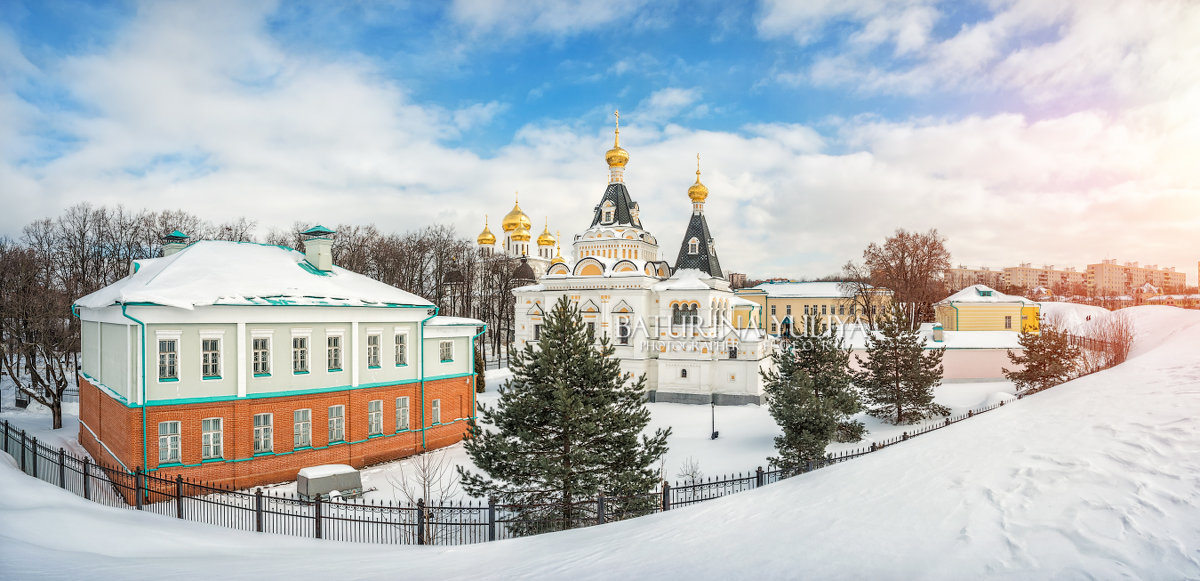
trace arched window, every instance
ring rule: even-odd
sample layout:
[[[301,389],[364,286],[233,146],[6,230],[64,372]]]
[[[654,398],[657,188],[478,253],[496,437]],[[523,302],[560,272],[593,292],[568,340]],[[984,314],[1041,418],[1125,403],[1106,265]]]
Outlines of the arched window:
[[[683,324],[683,313],[678,304],[672,306],[672,324]]]
[[[683,378],[688,378],[687,369],[681,369],[681,372],[680,377]]]
[[[689,254],[698,254],[699,250],[698,245],[699,240],[694,237],[689,240]]]
[[[602,208],[602,223],[608,224],[614,222],[614,208],[611,202],[605,202]]]

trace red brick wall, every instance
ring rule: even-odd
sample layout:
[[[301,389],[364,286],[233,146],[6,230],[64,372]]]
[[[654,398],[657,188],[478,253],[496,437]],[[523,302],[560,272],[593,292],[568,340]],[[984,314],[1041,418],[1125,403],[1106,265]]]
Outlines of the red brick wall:
[[[173,479],[176,473],[188,478],[236,488],[293,480],[301,467],[340,462],[358,468],[415,454],[421,451],[420,383],[402,385],[356,389],[327,393],[151,407],[146,407],[147,463],[156,476]],[[80,418],[129,469],[142,465],[141,444],[141,409],[127,407],[81,378],[80,383]],[[470,416],[473,389],[473,376],[425,382],[425,417],[428,424],[432,399],[440,399],[443,424],[425,430],[426,450],[442,447],[461,441],[466,432],[467,422],[454,420]],[[197,466],[158,466],[158,423],[165,421],[180,421],[181,464]],[[202,462],[202,419],[222,417],[224,461]],[[274,454],[253,455],[254,414],[273,413]],[[294,450],[293,411],[305,408],[311,409],[312,449]],[[343,404],[346,442],[328,446],[328,407]],[[368,401],[383,400],[383,436],[368,438]],[[82,425],[78,439],[97,461],[112,463],[113,459]],[[411,431],[396,434],[396,397],[409,396]]]

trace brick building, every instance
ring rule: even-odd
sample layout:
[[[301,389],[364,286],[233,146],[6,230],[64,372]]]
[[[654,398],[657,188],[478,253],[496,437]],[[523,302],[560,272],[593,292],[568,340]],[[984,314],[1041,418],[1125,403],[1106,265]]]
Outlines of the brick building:
[[[277,246],[211,241],[183,245],[185,237],[177,232],[161,258],[135,261],[131,275],[75,302],[81,324],[80,443],[99,461],[170,478],[176,474],[239,488],[294,479],[300,467],[341,462],[359,467],[459,442],[474,411],[473,342],[484,326],[477,320],[436,316],[436,306],[424,299],[331,264],[332,231],[318,227],[309,231],[304,253]]]

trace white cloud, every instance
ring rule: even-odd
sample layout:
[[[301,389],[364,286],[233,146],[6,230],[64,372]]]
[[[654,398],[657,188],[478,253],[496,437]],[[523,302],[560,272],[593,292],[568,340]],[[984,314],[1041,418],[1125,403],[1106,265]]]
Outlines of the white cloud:
[[[636,116],[639,122],[665,122],[678,116],[686,111],[699,101],[702,92],[697,88],[684,88],[671,87],[657,90],[638,104],[636,108]]]
[[[628,18],[645,5],[645,0],[611,0],[600,5],[582,0],[455,0],[449,11],[452,18],[479,36],[492,35],[505,38],[535,33],[559,37],[596,29]]]

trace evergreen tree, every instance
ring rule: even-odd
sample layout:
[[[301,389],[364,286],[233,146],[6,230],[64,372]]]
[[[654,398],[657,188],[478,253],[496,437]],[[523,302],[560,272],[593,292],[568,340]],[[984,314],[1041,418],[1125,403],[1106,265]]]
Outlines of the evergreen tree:
[[[935,415],[948,415],[949,409],[934,402],[933,388],[940,383],[943,371],[941,363],[945,348],[925,351],[925,341],[901,307],[895,305],[880,323],[878,335],[872,333],[867,335],[867,360],[854,356],[862,370],[853,373],[855,385],[860,389],[872,416],[891,421],[895,424],[910,423]]]
[[[483,350],[481,345],[476,345],[475,352],[474,367],[474,371],[476,379],[475,386],[476,393],[484,393],[486,390],[485,367],[485,362],[483,356]]]
[[[806,320],[804,335],[785,334],[776,358],[777,368],[763,372],[764,385],[770,413],[784,433],[774,439],[779,456],[770,458],[772,465],[787,472],[801,472],[808,463],[821,460],[830,441],[857,441],[863,436],[863,424],[850,418],[862,408],[851,382],[849,366],[850,350],[844,347],[841,337],[836,336],[817,318]]]
[[[1017,354],[1010,350],[1006,353],[1012,364],[1022,367],[1016,370],[1002,369],[1005,376],[1015,384],[1019,390],[1039,391],[1070,380],[1076,371],[1081,353],[1079,347],[1070,344],[1068,334],[1048,324],[1043,324],[1038,334],[1023,331],[1018,339],[1023,351]]]
[[[644,376],[632,381],[622,371],[606,336],[597,344],[594,332],[585,327],[577,307],[564,295],[547,314],[539,337],[540,350],[528,345],[510,361],[514,376],[500,390],[496,407],[480,406],[483,423],[496,429],[486,429],[473,422],[464,448],[481,474],[458,468],[463,487],[472,496],[494,498],[498,503],[512,505],[517,517],[513,527],[519,535],[594,524],[597,494],[609,496],[606,518],[615,519],[647,512],[656,500],[649,493],[659,480],[653,465],[666,453],[669,430],[657,430],[652,437],[641,434],[651,419],[644,402]]]

